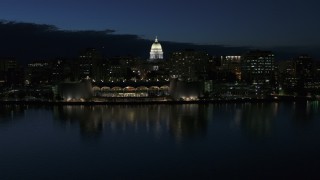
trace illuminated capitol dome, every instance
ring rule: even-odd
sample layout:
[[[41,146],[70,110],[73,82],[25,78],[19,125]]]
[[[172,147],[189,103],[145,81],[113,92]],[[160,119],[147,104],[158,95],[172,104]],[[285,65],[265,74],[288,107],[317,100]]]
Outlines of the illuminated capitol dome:
[[[161,44],[159,43],[157,38],[156,36],[155,42],[152,44],[150,54],[150,60],[156,60],[163,59],[163,53]]]

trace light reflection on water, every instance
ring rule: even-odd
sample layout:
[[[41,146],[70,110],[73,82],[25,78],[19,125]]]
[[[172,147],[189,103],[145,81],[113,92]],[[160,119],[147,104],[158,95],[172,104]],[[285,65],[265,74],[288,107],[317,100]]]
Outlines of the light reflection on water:
[[[137,133],[141,131],[154,134],[154,136],[160,138],[161,135],[169,133],[178,140],[184,137],[188,137],[197,136],[205,133],[208,119],[208,107],[195,105],[154,105],[150,106],[94,106],[90,107],[80,106],[72,106],[54,107],[53,110],[55,120],[67,125],[72,124],[79,124],[81,133],[85,136],[94,136],[96,137],[100,135],[105,131],[115,133],[124,133],[128,130],[133,130]]]
[[[195,104],[177,105],[148,105],[86,106],[0,106],[0,170],[0,179],[95,179],[118,178],[136,179],[145,178],[186,178],[191,177],[204,178],[261,179],[278,177],[277,175],[288,178],[318,177],[317,168],[320,164],[320,157],[318,153],[320,149],[320,111],[318,102],[300,103],[239,103],[200,105]]]
[[[276,121],[282,120],[291,122],[291,125],[298,124],[305,124],[317,118],[319,114],[319,102],[308,102],[304,103],[265,103],[267,104],[259,103],[255,104],[245,103],[201,105],[194,104],[178,105],[150,105],[128,106],[124,105],[120,106],[59,106],[49,107],[45,106],[37,107],[21,106],[17,105],[13,106],[9,105],[0,107],[0,124],[17,120],[25,116],[25,112],[29,109],[44,109],[52,111],[54,121],[60,122],[61,125],[68,127],[79,127],[81,134],[87,136],[97,137],[105,132],[103,131],[116,133],[134,129],[135,132],[143,131],[151,133],[160,138],[162,134],[170,134],[179,141],[179,139],[205,136],[208,129],[208,125],[221,120],[229,122],[230,128],[241,129],[254,136],[263,136],[271,133]],[[279,108],[281,114],[279,117]]]

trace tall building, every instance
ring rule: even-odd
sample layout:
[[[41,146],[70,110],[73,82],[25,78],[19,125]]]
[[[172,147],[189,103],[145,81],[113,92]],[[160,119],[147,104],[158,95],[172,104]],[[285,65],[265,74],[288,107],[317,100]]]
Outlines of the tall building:
[[[231,73],[235,78],[237,80],[241,80],[241,56],[237,55],[232,55],[234,56],[221,56],[221,71],[226,73],[227,74]]]
[[[11,58],[1,58],[0,61],[0,85],[3,84],[12,85],[17,84],[21,84],[23,81],[24,72],[22,68],[20,67],[15,59]]]
[[[61,58],[57,59],[56,59],[51,62],[52,80],[53,83],[57,83],[61,82],[65,80],[74,80],[75,78],[74,72],[72,72],[72,64],[66,60],[64,59],[59,59]]]
[[[256,50],[258,51],[251,51],[242,56],[241,63],[241,79],[246,82],[250,84],[252,83],[261,84],[271,84],[271,83],[274,79],[275,66],[274,63],[274,55],[272,52],[268,51],[260,51]]]
[[[172,53],[170,57],[170,76],[176,78],[178,78],[185,81],[192,81],[202,79],[206,79],[207,75],[208,67],[208,65],[210,58],[208,54],[204,52],[191,50],[184,50],[186,51],[176,52]]]
[[[163,59],[163,53],[161,44],[159,43],[157,38],[156,36],[155,42],[152,44],[150,53],[150,57],[149,59],[150,61],[159,60]]]
[[[0,59],[0,83],[6,83],[8,80],[8,75],[11,70],[11,72],[16,69],[17,64],[16,60],[9,58],[5,58],[7,59]]]
[[[317,73],[317,68],[316,64],[309,55],[300,55],[292,60],[281,62],[281,69],[279,68],[281,76],[281,84],[286,93],[290,94],[295,93],[298,95],[302,95],[303,96],[316,91],[318,90],[320,86],[319,76]]]
[[[103,66],[101,66],[103,59],[99,51],[93,48],[89,48],[85,50],[84,50],[79,57],[78,62],[78,69],[77,76],[79,79],[83,79],[84,78],[89,77],[92,79],[98,80],[102,79]]]
[[[296,89],[297,83],[296,69],[296,65],[295,61],[291,60],[285,60],[287,61],[282,61],[278,63],[279,65],[280,84],[283,89],[291,91],[295,89]]]
[[[26,80],[30,83],[34,85],[37,84],[44,84],[51,83],[52,77],[52,65],[49,61],[43,60],[38,60],[31,63],[28,63],[26,71]]]
[[[129,62],[131,62],[127,59],[122,57],[116,57],[108,60],[108,63],[106,67],[106,72],[107,72],[105,77],[106,81],[111,82],[119,82],[125,80],[127,75],[127,69],[129,66]],[[128,62],[128,66],[127,64]]]
[[[313,83],[313,77],[312,79],[313,71],[312,73],[313,67],[313,61],[311,57],[307,55],[300,55],[299,57],[295,59],[295,66],[297,82],[297,91],[298,95],[306,95],[306,94],[311,87],[312,89]]]

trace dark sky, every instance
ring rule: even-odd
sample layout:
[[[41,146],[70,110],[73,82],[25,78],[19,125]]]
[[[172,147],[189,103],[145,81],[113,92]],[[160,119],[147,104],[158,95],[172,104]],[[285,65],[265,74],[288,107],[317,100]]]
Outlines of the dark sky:
[[[0,18],[4,20],[42,24],[52,24],[63,30],[97,30],[112,29],[116,30],[116,34],[134,34],[147,39],[153,39],[157,35],[160,41],[168,41],[234,46],[276,47],[283,46],[320,46],[320,25],[319,21],[320,13],[320,1],[316,0],[212,0],[200,0],[196,1],[176,0],[147,1],[143,0],[54,0],[50,1],[46,0],[0,0]]]
[[[152,40],[145,39],[139,36],[130,34],[116,34],[111,30],[97,31],[99,30],[89,31],[80,30],[76,31],[66,30],[61,30],[56,27],[51,25],[41,24],[6,21],[0,21],[0,39],[2,43],[0,43],[0,58],[13,57],[20,61],[29,62],[35,60],[47,60],[59,57],[71,59],[79,56],[80,52],[88,48],[94,48],[101,52],[105,57],[124,56],[137,56],[148,59],[151,46],[154,41]],[[205,51],[213,55],[223,55],[233,53],[238,54],[247,51],[249,47],[229,47],[218,45],[198,45],[190,43],[181,43],[169,41],[161,41],[165,57],[169,56],[170,52],[191,49]]]

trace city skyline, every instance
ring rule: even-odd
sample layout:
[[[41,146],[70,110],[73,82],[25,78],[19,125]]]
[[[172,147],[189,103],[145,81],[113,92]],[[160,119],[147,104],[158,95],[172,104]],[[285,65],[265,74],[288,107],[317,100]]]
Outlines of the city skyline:
[[[61,30],[70,30],[74,31],[85,30],[103,31],[108,29],[118,35],[132,34],[147,40],[153,40],[157,34],[162,41],[167,41],[211,45],[240,46],[264,48],[269,48],[281,46],[298,46],[300,47],[319,46],[319,35],[320,26],[317,22],[319,1],[311,0],[307,2],[296,0],[288,2],[283,0],[275,2],[265,1],[252,1],[240,2],[232,0],[222,2],[205,0],[198,2],[194,2],[170,1],[164,0],[160,2],[128,1],[115,1],[109,2],[97,0],[88,2],[68,0],[47,2],[49,1],[30,0],[21,2],[17,0],[5,0],[1,2],[0,11],[0,18],[4,20],[22,22],[41,24],[50,24],[55,26]]]
[[[89,48],[94,48],[100,51],[105,57],[124,56],[137,56],[145,59],[149,58],[150,47],[154,41],[154,39],[151,40],[145,39],[137,35],[129,34],[115,34],[112,30],[96,31],[71,31],[61,30],[53,25],[8,21],[3,21],[0,21],[0,37],[4,43],[0,43],[0,57],[11,57],[16,59],[20,62],[25,63],[40,59],[65,58],[77,58],[82,50]],[[203,51],[215,56],[226,55],[239,55],[254,49],[274,51],[276,60],[284,60],[304,54],[307,54],[318,60],[320,56],[317,46],[308,47],[298,46],[275,47],[271,48],[263,48],[244,46],[207,45],[203,45],[188,43],[180,43],[172,41],[166,41],[161,38],[158,39],[162,43],[165,60],[170,53],[186,49],[191,49]]]
[[[89,0],[0,0],[0,148],[0,180],[29,179],[231,179],[319,179],[320,152],[320,44],[319,1],[315,0],[273,0],[244,0],[203,0],[197,1],[167,0],[158,1],[126,0],[119,1]]]

